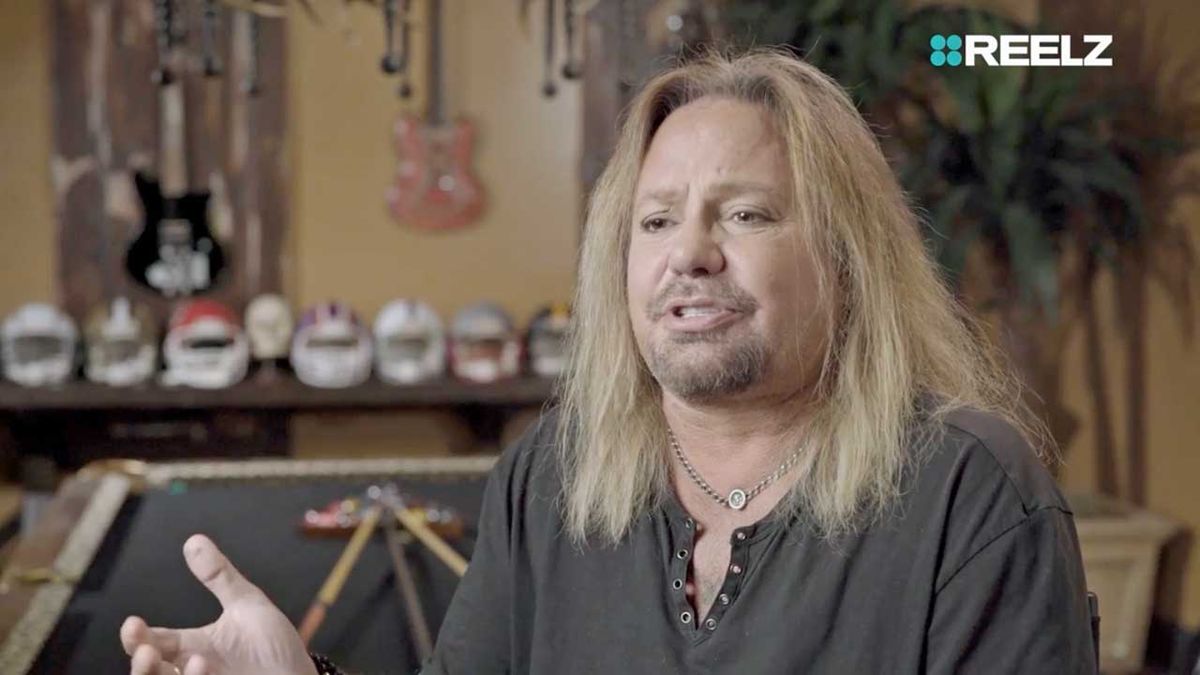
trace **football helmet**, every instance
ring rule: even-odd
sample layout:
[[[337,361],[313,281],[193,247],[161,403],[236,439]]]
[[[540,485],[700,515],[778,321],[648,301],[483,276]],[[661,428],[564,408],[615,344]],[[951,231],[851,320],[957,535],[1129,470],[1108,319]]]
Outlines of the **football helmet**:
[[[140,384],[153,376],[157,367],[158,347],[158,330],[148,309],[143,306],[134,306],[127,297],[117,297],[111,303],[94,309],[85,326],[85,375],[91,381],[116,387]]]
[[[369,378],[372,365],[372,338],[351,308],[341,302],[326,302],[311,307],[303,315],[292,340],[291,362],[297,376],[302,382],[310,386],[325,388],[341,388],[359,385]]]
[[[373,329],[375,344],[375,357],[376,371],[382,381],[392,384],[414,384],[444,375],[446,354],[444,324],[434,310],[428,304],[414,300],[402,299],[391,302],[381,309],[376,318]]]
[[[29,303],[22,306],[7,317],[0,329],[0,339],[4,373],[7,378],[21,385],[33,387],[61,384],[71,377],[75,369],[78,340],[78,330],[73,320],[65,313],[52,305],[44,303]]]
[[[463,309],[457,314],[451,327],[450,344],[450,358],[451,370],[455,376],[472,382],[487,383],[518,375],[520,368],[521,345],[510,316],[494,302],[480,302]]]
[[[172,314],[163,350],[166,369],[160,379],[164,385],[182,385],[206,389],[217,389],[232,386],[245,378],[249,359],[248,341],[235,313],[228,307],[214,300],[198,299],[181,303]]]
[[[288,356],[295,323],[291,309],[284,298],[275,294],[262,294],[253,299],[246,308],[245,317],[245,325],[253,358],[260,361],[282,359]]]
[[[526,351],[532,372],[543,377],[556,377],[563,371],[566,361],[566,338],[570,323],[570,307],[565,303],[554,303],[535,314],[529,325],[526,336]]]

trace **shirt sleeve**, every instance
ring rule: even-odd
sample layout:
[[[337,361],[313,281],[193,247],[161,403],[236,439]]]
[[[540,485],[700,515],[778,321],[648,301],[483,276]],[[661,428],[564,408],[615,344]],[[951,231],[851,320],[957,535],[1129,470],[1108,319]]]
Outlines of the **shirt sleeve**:
[[[439,631],[433,654],[421,670],[422,675],[491,675],[511,672],[511,618],[513,614],[513,542],[522,512],[522,490],[517,487],[519,471],[517,465],[521,464],[534,435],[530,431],[504,454],[489,478],[485,490],[478,523],[476,543],[466,572],[456,590]]]
[[[957,673],[1088,674],[1097,673],[1082,562],[1072,516],[1057,508],[1049,507],[1034,511],[1018,524],[994,537],[970,558],[936,591],[927,644],[927,672],[932,674]]]

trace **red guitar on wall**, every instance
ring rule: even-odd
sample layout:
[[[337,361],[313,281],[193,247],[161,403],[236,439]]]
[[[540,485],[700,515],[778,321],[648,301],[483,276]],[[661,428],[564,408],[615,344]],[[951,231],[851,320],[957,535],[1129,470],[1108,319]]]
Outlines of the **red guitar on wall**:
[[[429,101],[427,118],[423,120],[411,114],[402,115],[395,125],[395,146],[400,159],[394,185],[388,190],[388,205],[393,216],[399,221],[424,229],[451,229],[463,227],[477,220],[484,208],[484,192],[470,169],[475,132],[470,122],[460,119],[446,120],[441,69],[441,0],[429,0]]]

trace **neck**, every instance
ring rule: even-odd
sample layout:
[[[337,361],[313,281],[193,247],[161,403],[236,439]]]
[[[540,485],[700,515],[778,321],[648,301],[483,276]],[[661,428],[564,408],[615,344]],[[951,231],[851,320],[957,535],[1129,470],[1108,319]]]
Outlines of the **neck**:
[[[779,444],[797,441],[797,431],[810,417],[811,408],[803,391],[772,399],[756,398],[751,400],[695,403],[681,399],[669,392],[663,391],[662,402],[664,415],[676,437],[691,456],[709,456],[727,461],[730,457],[752,454],[757,450],[778,449]]]
[[[682,400],[665,391],[662,400],[664,416],[688,461],[717,492],[724,495],[734,488],[748,489],[779,467],[799,446],[802,430],[812,413],[804,391],[771,400],[759,398],[752,401],[707,403],[701,404]],[[701,508],[707,511],[723,509],[701,492],[684,471],[672,453],[674,487],[682,502],[691,510]],[[752,502],[746,512],[760,514],[772,507],[792,483],[789,475],[780,478]]]

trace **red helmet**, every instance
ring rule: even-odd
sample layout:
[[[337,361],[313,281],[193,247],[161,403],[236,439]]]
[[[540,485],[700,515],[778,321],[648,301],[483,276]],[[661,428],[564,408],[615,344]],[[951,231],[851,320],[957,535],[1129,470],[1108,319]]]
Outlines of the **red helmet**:
[[[242,380],[248,367],[249,355],[248,341],[241,327],[237,314],[221,303],[205,299],[184,301],[172,314],[163,352],[166,369],[162,377],[164,385],[180,384],[200,388],[214,389],[228,387]]]

